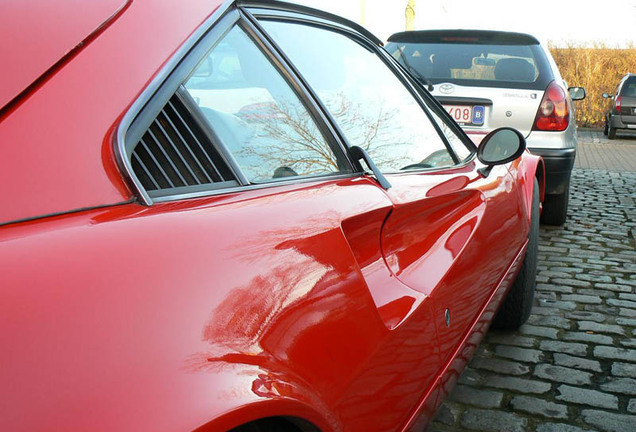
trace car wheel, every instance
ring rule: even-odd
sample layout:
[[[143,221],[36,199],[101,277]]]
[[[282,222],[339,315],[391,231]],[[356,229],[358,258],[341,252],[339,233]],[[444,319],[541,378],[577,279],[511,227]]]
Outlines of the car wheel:
[[[615,128],[610,125],[612,124],[608,125],[608,134],[607,134],[609,139],[615,139],[616,137],[616,128]]]
[[[520,270],[514,282],[502,304],[492,324],[494,328],[513,330],[518,328],[529,318],[534,297],[536,282],[537,256],[539,232],[539,187],[536,178],[534,182],[531,216],[531,223],[528,238],[528,244],[525,256]]]
[[[606,117],[604,125],[603,133],[606,137],[608,134],[608,121]]]

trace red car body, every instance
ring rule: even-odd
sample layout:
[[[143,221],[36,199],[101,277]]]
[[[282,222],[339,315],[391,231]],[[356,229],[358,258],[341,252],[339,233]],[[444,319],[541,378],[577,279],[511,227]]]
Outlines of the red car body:
[[[8,3],[0,15],[0,37],[7,42],[0,49],[3,61],[0,97],[0,175],[4,205],[0,209],[0,430],[74,430],[184,430],[223,431],[266,417],[294,419],[300,430],[345,431],[414,430],[427,423],[456,380],[491,321],[518,270],[525,253],[534,178],[543,184],[541,160],[527,153],[512,163],[495,167],[487,178],[478,174],[478,160],[453,169],[390,177],[392,188],[384,192],[369,175],[279,185],[145,205],[140,202],[116,157],[117,130],[126,112],[179,48],[219,8],[221,1],[158,2],[113,0],[81,3],[61,2]]]

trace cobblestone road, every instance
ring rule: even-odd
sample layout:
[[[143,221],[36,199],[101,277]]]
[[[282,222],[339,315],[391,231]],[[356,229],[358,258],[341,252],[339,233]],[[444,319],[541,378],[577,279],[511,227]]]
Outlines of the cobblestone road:
[[[590,169],[575,169],[573,175],[569,216],[564,227],[541,226],[540,236],[538,282],[535,303],[529,322],[516,332],[489,332],[428,431],[566,432],[601,431],[636,432],[636,172],[614,172]]]

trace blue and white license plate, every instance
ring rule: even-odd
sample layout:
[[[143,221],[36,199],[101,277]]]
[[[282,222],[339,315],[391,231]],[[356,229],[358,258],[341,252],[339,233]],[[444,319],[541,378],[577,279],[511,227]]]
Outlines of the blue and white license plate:
[[[461,126],[480,126],[484,124],[484,119],[485,111],[484,106],[458,105],[445,105],[444,107],[453,119]]]

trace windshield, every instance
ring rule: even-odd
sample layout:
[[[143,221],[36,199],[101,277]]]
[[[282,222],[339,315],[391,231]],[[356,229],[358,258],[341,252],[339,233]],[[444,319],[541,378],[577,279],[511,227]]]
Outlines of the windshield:
[[[410,71],[434,84],[444,82],[449,82],[461,85],[495,87],[505,87],[535,89],[544,89],[551,79],[548,75],[545,57],[538,45],[506,45],[450,43],[389,42],[386,47],[390,54]]]

